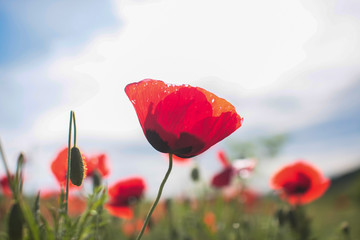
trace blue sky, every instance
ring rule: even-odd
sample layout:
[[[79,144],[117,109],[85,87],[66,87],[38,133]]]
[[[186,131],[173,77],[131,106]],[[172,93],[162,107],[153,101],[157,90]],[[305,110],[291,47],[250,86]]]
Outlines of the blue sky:
[[[38,168],[45,170],[58,149],[66,143],[69,111],[73,109],[77,115],[79,135],[85,149],[91,152],[106,151],[112,158],[114,169],[118,169],[119,175],[114,174],[109,181],[129,175],[148,174],[150,167],[159,179],[148,176],[151,186],[156,186],[165,167],[163,159],[156,160],[159,155],[149,147],[142,133],[135,114],[123,90],[126,84],[146,78],[154,78],[177,84],[187,83],[205,88],[230,101],[245,119],[243,126],[226,141],[230,142],[282,133],[289,133],[290,139],[281,156],[274,160],[267,161],[258,169],[264,180],[259,185],[265,186],[269,172],[284,163],[300,158],[308,159],[323,168],[326,173],[334,174],[360,164],[358,147],[360,143],[359,106],[360,66],[360,5],[356,0],[328,1],[315,1],[285,0],[273,1],[259,0],[246,2],[232,1],[177,1],[173,0],[113,1],[8,1],[0,0],[0,125],[0,135],[10,159],[15,159],[18,151],[25,151],[32,160],[29,164],[29,175]],[[218,167],[215,157],[215,150],[226,146],[224,142],[199,159],[208,178]],[[173,177],[175,181],[187,174],[189,166],[178,170]],[[136,159],[123,168],[125,160],[116,160],[130,157]],[[43,179],[34,177],[34,186],[39,186]],[[144,148],[145,154],[139,153],[138,148]],[[52,179],[51,175],[41,177]]]
[[[112,10],[112,5],[110,1],[79,1],[75,2],[69,1],[41,1],[37,0],[32,2],[18,0],[16,1],[0,1],[0,19],[1,39],[0,52],[1,50],[0,65],[10,65],[19,62],[25,62],[30,59],[36,59],[45,55],[49,54],[54,43],[59,42],[69,45],[69,47],[79,46],[93,36],[119,26],[121,22],[115,16]]]

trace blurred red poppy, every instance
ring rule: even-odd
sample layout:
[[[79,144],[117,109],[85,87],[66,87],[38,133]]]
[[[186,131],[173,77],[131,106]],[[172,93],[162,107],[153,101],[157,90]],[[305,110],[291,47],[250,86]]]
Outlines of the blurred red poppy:
[[[49,189],[45,189],[40,191],[40,197],[42,200],[46,200],[55,199],[59,198],[60,194],[60,191],[58,190]]]
[[[6,175],[0,178],[0,184],[3,195],[10,197],[12,196],[12,192],[10,188],[8,179]],[[11,177],[13,177],[12,175]]]
[[[218,159],[223,166],[225,168],[231,166],[231,163],[227,157],[224,151],[221,150],[217,152]]]
[[[225,168],[218,173],[214,175],[211,181],[211,185],[216,188],[221,188],[230,185],[233,175],[233,171],[232,167],[229,167]]]
[[[107,157],[106,154],[102,153],[103,154],[100,154],[88,157],[85,157],[85,160],[87,169],[86,176],[88,177],[93,176],[95,171],[96,171],[103,177],[105,177],[109,175],[110,171],[108,165]]]
[[[53,173],[61,187],[66,187],[67,164],[68,158],[68,148],[66,147],[58,153],[57,157],[54,160],[51,165],[51,169]],[[69,181],[69,187],[72,188],[79,188],[71,183],[71,181]]]
[[[203,217],[203,221],[208,228],[214,233],[217,231],[216,218],[215,214],[213,212],[209,211],[208,211],[206,212],[205,212]]]
[[[257,162],[253,159],[239,159],[232,162],[230,162],[226,155],[224,151],[218,151],[217,155],[220,162],[223,166],[224,167],[220,172],[215,174],[212,179],[211,181],[211,185],[216,188],[221,188],[230,185],[231,182],[233,178],[234,177],[238,175],[243,178],[246,178],[253,170]]]
[[[300,204],[300,205],[308,203],[318,198],[324,194],[330,184],[330,180],[328,178],[324,177],[320,170],[319,170],[310,164],[301,160],[285,166],[276,172],[271,178],[270,185],[273,189],[281,191],[281,197],[287,200],[291,204],[295,205]]]
[[[242,186],[230,186],[223,191],[223,194],[225,201],[231,201],[236,200],[245,205],[246,206],[245,210],[250,210],[255,204],[261,195],[252,189]]]
[[[82,214],[86,209],[86,204],[87,206],[86,199],[80,196],[74,195],[69,195],[68,204],[68,212],[70,216],[77,216]]]
[[[70,194],[68,200],[68,212],[70,216],[77,216],[84,212],[86,209],[86,199],[81,196],[73,194]],[[60,191],[56,190],[51,190],[45,189],[40,192],[40,196],[42,201],[46,201],[48,206],[49,205],[53,205],[57,207],[58,207],[59,203]]]
[[[128,237],[132,237],[136,235],[142,228],[143,224],[144,221],[141,219],[133,219],[135,220],[125,221],[123,222],[122,226],[122,230],[125,236],[126,235]],[[148,231],[149,229],[148,225],[145,229],[145,235]]]
[[[245,204],[247,208],[245,209],[247,210],[251,210],[255,204],[258,200],[259,198],[259,194],[253,190],[248,188],[245,188],[241,190],[240,194],[240,198],[243,204]]]
[[[133,211],[131,206],[143,196],[146,186],[145,182],[142,178],[138,177],[134,177],[132,178],[125,179],[117,182],[113,185],[109,187],[108,191],[109,199],[108,203],[105,204],[105,208],[109,211],[109,213],[117,217],[128,219],[131,219],[133,216]]]
[[[157,150],[164,153],[171,153],[182,158],[190,158],[202,153],[215,144],[228,136],[241,126],[243,119],[236,112],[235,107],[225,100],[201,88],[184,85],[179,86],[167,84],[159,80],[145,79],[145,80],[127,85],[125,91],[133,105],[144,133],[150,144]]]

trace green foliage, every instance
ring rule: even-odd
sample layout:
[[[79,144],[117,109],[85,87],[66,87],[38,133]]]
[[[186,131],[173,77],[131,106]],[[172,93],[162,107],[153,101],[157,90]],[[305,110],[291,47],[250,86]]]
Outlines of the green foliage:
[[[300,208],[295,208],[281,202],[273,197],[267,196],[260,197],[255,203],[251,204],[241,201],[240,196],[229,199],[224,198],[220,192],[209,192],[201,197],[193,199],[182,199],[170,198],[160,203],[154,214],[149,226],[142,239],[147,240],[155,239],[160,240],[191,240],[204,239],[215,240],[219,239],[230,240],[260,240],[264,239],[273,240],[341,240],[358,239],[360,235],[360,230],[356,227],[359,221],[360,207],[352,192],[356,190],[351,182],[347,182],[348,188],[344,190],[344,185],[335,184],[323,198]],[[63,203],[56,207],[48,207],[50,214],[46,217],[39,192],[35,197],[25,197],[18,195],[19,202],[14,201],[8,211],[7,216],[6,226],[16,226],[11,233],[8,227],[1,226],[0,239],[68,240],[129,239],[134,239],[139,231],[137,226],[130,235],[124,230],[124,226],[137,220],[142,222],[151,204],[147,201],[140,203],[136,206],[134,220],[124,220],[111,217],[104,208],[106,200],[106,189],[102,186],[95,188],[94,192],[87,197],[87,207],[81,215],[69,218],[65,213]],[[339,190],[349,198],[348,202],[339,202]],[[6,202],[3,198],[0,202],[0,210]],[[64,199],[64,192],[59,197],[60,204]]]
[[[360,230],[357,226],[360,221],[359,186],[360,173],[356,172],[349,177],[339,178],[322,198],[305,206],[290,206],[271,196],[260,196],[252,202],[244,201],[240,193],[231,197],[224,197],[222,191],[211,191],[206,187],[200,190],[197,198],[191,199],[183,199],[169,198],[159,204],[154,213],[144,234],[143,240],[219,240],[343,240],[360,239]],[[87,196],[86,208],[82,213],[75,216],[68,216],[68,192],[61,191],[58,201],[58,205],[47,205],[42,202],[40,192],[34,197],[25,197],[22,192],[23,178],[24,154],[19,154],[15,174],[11,176],[0,143],[0,149],[12,194],[12,199],[0,197],[0,239],[21,240],[111,240],[115,239],[134,240],[140,231],[144,219],[152,203],[147,201],[136,203],[134,218],[130,220],[122,220],[111,216],[104,210],[107,199],[107,189],[101,185],[101,176],[96,173],[93,177],[94,182],[93,193]],[[264,138],[251,142],[240,143],[233,146],[235,152],[241,157],[273,157],[278,154],[288,138],[284,135],[278,135],[268,138]],[[190,176],[197,185],[201,182],[201,174],[197,165],[191,171]],[[84,171],[83,167],[77,165],[76,161],[72,161],[70,165],[74,172]],[[81,156],[80,151],[69,154],[79,160]],[[76,176],[75,182],[82,182],[83,176]],[[71,112],[70,124],[73,118],[75,128],[75,115]],[[76,129],[73,136],[76,144]],[[69,135],[69,150],[70,146],[70,133]],[[171,169],[170,164],[167,176]]]
[[[8,227],[7,233],[1,233],[2,239],[20,240],[24,239],[39,240],[63,240],[102,239],[103,231],[104,227],[109,223],[108,216],[104,214],[103,207],[107,199],[106,190],[104,187],[99,187],[94,190],[94,193],[88,196],[87,204],[87,208],[81,216],[75,218],[71,218],[65,214],[64,208],[64,204],[60,204],[59,209],[50,208],[52,224],[40,213],[40,192],[36,197],[34,203],[33,211],[31,211],[28,205],[21,195],[16,197],[18,197],[19,201],[14,203],[10,209],[7,223]],[[60,201],[64,198],[63,194],[60,195]]]
[[[8,233],[9,239],[18,240],[22,240],[23,236],[23,225],[24,221],[23,216],[21,209],[21,208],[18,202],[15,202],[12,206],[10,210],[8,224]]]

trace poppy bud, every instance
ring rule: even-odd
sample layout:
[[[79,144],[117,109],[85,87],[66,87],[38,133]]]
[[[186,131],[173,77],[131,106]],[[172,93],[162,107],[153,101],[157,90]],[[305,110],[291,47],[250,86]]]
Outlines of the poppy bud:
[[[199,179],[199,174],[200,176],[199,171],[199,170],[197,166],[195,166],[191,171],[191,177],[194,182],[197,182]]]
[[[93,188],[95,189],[101,185],[102,179],[101,174],[97,171],[95,170],[93,173],[93,177],[92,175],[93,181]]]
[[[70,175],[70,179],[73,184],[80,187],[85,177],[85,173],[86,167],[80,151],[77,147],[73,147],[71,150],[71,164]]]
[[[8,231],[9,239],[16,240],[22,240],[23,238],[23,225],[24,221],[23,220],[23,216],[21,208],[19,203],[17,202],[13,204],[10,211],[8,223]]]

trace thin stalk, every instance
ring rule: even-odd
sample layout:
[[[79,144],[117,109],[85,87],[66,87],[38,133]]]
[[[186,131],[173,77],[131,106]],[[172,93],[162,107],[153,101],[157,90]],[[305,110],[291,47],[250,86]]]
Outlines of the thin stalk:
[[[6,172],[7,177],[9,182],[12,180],[10,178],[11,176],[7,163],[4,151],[3,150],[2,144],[0,139],[0,149],[2,160],[3,161]]]
[[[160,186],[158,192],[157,196],[149,212],[146,217],[145,221],[139,234],[136,239],[136,240],[140,240],[143,234],[150,219],[153,212],[159,201],[165,184],[169,176],[172,169],[173,160],[173,156],[170,152],[169,154],[169,166],[164,178],[162,181]]]
[[[69,128],[68,145],[68,156],[67,167],[66,184],[65,202],[65,213],[67,216],[68,210],[68,203],[69,187],[69,183],[71,164],[71,139],[72,125],[73,115],[73,111],[70,111],[70,119]]]
[[[76,147],[76,143],[77,135],[76,125],[75,112],[73,112],[73,118],[74,132],[74,147]]]
[[[17,199],[17,195],[14,183],[12,177],[11,179],[11,174],[8,166],[7,163],[6,157],[2,146],[1,139],[0,141],[0,151],[2,160],[5,168],[6,174],[8,181],[9,186],[13,194],[14,199]]]

